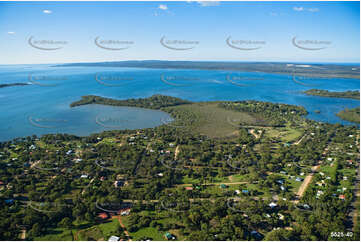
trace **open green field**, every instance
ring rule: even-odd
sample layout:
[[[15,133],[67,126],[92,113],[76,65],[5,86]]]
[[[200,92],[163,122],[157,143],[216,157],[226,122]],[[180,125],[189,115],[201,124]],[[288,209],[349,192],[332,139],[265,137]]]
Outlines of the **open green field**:
[[[180,233],[180,229],[176,229],[164,228],[171,224],[176,224],[180,225],[182,223],[175,218],[169,215],[168,211],[164,210],[158,211],[142,211],[137,214],[144,216],[151,216],[154,218],[151,220],[163,226],[166,226],[161,229],[152,226],[144,227],[134,232],[130,232],[128,231],[133,241],[142,239],[147,238],[152,238],[152,240],[160,241],[164,241],[166,240],[164,236],[166,232],[170,232],[171,234],[176,236],[177,240],[184,240],[183,236]],[[127,229],[129,227],[129,216],[123,216],[122,221]]]
[[[266,128],[265,135],[266,137],[271,138],[275,138],[280,139],[284,142],[290,142],[295,141],[302,136],[303,132],[302,130],[296,129],[288,126],[286,127],[279,128],[275,127],[271,128]]]
[[[73,241],[73,235],[71,230],[60,228],[54,228],[56,229],[51,229],[46,235],[39,237],[35,237],[34,240],[43,241]]]
[[[110,221],[108,221],[104,223],[99,224],[83,230],[78,231],[78,240],[108,240],[109,237],[113,235],[118,236],[118,232],[117,229],[119,225],[119,223],[117,219],[113,219]]]
[[[231,177],[219,177],[221,176],[212,177],[212,179],[211,180],[207,180],[207,183],[220,183],[224,182],[225,183],[236,182],[245,181],[245,177],[238,174],[235,175],[232,175],[231,181],[230,178]],[[188,176],[184,176],[181,181],[183,185],[184,184],[198,184],[202,183],[202,180],[199,178],[192,178]]]
[[[130,232],[128,231],[133,241],[134,240],[139,240],[143,237],[151,238],[154,240],[159,241],[163,241],[166,239],[162,236],[166,233],[165,232],[157,230],[157,228],[151,227],[144,227],[146,228],[142,228],[134,232]],[[125,226],[128,227],[129,225],[128,220],[129,216],[125,216],[121,218]],[[161,222],[161,220],[157,220],[157,222]]]
[[[193,103],[195,104],[178,105],[180,106],[170,107],[164,108],[164,111],[170,112],[176,117],[176,121],[170,125],[179,126],[186,126],[190,131],[199,133],[213,138],[218,137],[227,137],[235,135],[238,131],[239,123],[242,122],[247,123],[251,125],[256,122],[256,118],[247,113],[228,110],[218,107],[216,103]],[[177,120],[177,117],[183,117],[183,120]]]
[[[49,230],[44,236],[35,237],[35,240],[44,241],[68,241],[79,240],[83,241],[88,240],[107,240],[112,235],[119,235],[117,230],[119,223],[117,219],[114,219],[103,223],[89,227],[89,225],[85,223],[77,225],[74,229],[61,228],[57,228]]]
[[[153,240],[160,241],[164,241],[163,233],[159,231],[155,228],[151,227],[145,227],[147,228],[142,228],[135,232],[130,233],[130,235],[132,238],[132,240],[140,240],[140,238],[145,237],[149,237],[153,239]]]

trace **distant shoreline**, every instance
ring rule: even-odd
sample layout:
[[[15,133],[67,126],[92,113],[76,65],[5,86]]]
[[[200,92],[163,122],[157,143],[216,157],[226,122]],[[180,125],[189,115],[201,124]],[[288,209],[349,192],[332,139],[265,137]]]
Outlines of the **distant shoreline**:
[[[189,60],[189,62],[216,62],[237,63],[265,63],[286,64],[295,64],[316,65],[331,65],[352,66],[360,66],[360,62],[324,62],[318,61],[320,62],[314,61],[290,61],[292,60],[286,61],[268,61],[264,60],[256,61],[250,61],[228,60]],[[108,61],[99,61],[97,62],[74,62],[52,63],[30,63],[4,64],[0,64],[0,67],[7,66],[17,66],[24,65],[22,66],[39,65],[49,65],[53,66],[57,65],[78,64],[99,63],[108,63]],[[125,61],[136,61],[140,62],[155,61],[181,61],[179,60],[127,60]],[[121,61],[110,61],[113,62],[123,62],[126,60]]]
[[[231,62],[213,61],[215,62],[207,61],[166,61],[150,60],[148,61],[123,61],[105,62],[75,63],[55,65],[51,67],[114,67],[137,68],[162,69],[178,69],[201,70],[228,71],[253,72],[260,72],[274,74],[282,74],[298,76],[329,78],[335,78],[360,79],[360,69],[359,65],[323,64],[299,63],[291,62]]]
[[[27,83],[12,83],[10,84],[0,84],[0,88],[2,88],[14,86],[22,86],[31,85]]]
[[[360,100],[360,91],[350,91],[338,92],[334,92],[326,90],[314,89],[312,89],[302,92],[308,95],[324,97],[339,98],[346,98],[351,99]]]

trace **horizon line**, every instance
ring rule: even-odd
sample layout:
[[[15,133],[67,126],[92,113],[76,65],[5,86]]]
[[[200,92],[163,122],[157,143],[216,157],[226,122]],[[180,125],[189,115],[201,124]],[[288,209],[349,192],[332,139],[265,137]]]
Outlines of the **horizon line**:
[[[251,61],[246,61],[240,60],[242,61],[234,60],[166,60],[148,59],[136,60],[138,59],[134,59],[132,60],[125,60],[105,61],[101,61],[79,62],[74,62],[42,63],[29,63],[7,64],[0,64],[0,66],[9,65],[52,65],[73,64],[79,64],[100,63],[105,63],[124,62],[135,61],[144,62],[148,61],[181,62],[224,62],[245,63],[288,63],[293,64],[291,63],[301,64],[299,63],[306,64],[353,64],[360,65],[360,61],[358,62],[346,61],[342,62],[338,61],[291,61],[284,60],[280,61],[267,61],[263,60]]]

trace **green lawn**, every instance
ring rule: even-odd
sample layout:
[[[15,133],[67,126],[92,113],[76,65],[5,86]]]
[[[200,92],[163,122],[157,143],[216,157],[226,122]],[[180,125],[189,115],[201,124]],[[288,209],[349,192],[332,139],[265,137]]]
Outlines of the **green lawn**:
[[[289,142],[298,140],[302,136],[303,132],[302,130],[297,129],[286,126],[288,127],[277,128],[275,127],[271,128],[267,128],[265,132],[266,137],[271,138],[275,138],[279,139],[284,142]]]
[[[106,137],[108,138],[105,138],[96,144],[96,145],[103,144],[112,145],[116,144],[116,138],[110,137]]]
[[[185,175],[182,179],[182,184],[199,184],[201,183],[201,179],[197,178],[193,178],[186,176]],[[212,178],[212,181],[207,180],[207,184],[210,183],[223,183],[221,182],[227,183],[231,182],[228,177],[229,176],[223,177],[217,176]],[[232,182],[234,182],[245,181],[244,176],[243,176],[236,174],[237,175],[233,175],[233,179]]]
[[[138,240],[143,237],[149,237],[153,239],[154,240],[159,241],[163,241],[165,240],[163,236],[163,235],[165,232],[158,231],[156,228],[150,227],[146,227],[148,228],[142,228],[135,232],[131,233],[130,234],[132,238],[132,240]]]
[[[290,190],[295,193],[296,193],[303,182],[299,182],[294,180],[295,179],[288,179],[287,181],[289,185],[291,188]]]
[[[248,182],[249,180],[247,174],[246,175],[234,174],[236,175],[232,175],[232,182]]]
[[[128,231],[133,240],[138,240],[143,237],[149,237],[157,241],[163,241],[166,239],[162,236],[166,233],[162,231],[158,231],[156,228],[150,227],[145,227],[147,228],[142,228],[135,232],[130,232]],[[128,217],[125,216],[121,218],[123,222],[126,227],[128,226]],[[163,220],[156,220],[157,222],[161,222]]]
[[[106,240],[112,235],[117,235],[118,233],[117,229],[119,224],[119,223],[118,219],[114,219],[110,222],[109,223],[105,223],[98,225],[99,229],[101,230],[103,235]]]
[[[78,235],[77,240],[100,240],[100,239],[104,240],[108,240],[108,238],[112,235],[118,236],[119,234],[117,230],[119,223],[117,219],[112,219],[105,223],[98,224],[90,227],[89,228],[87,223],[84,223],[78,224],[78,229],[73,229],[73,233]]]
[[[192,178],[187,176],[183,176],[182,181],[183,184],[196,184],[200,183],[200,179],[196,178]]]
[[[78,233],[78,237],[77,239],[82,241],[93,240],[106,240],[106,238],[104,238],[102,233],[98,226],[94,226],[93,227],[83,230]]]
[[[47,234],[39,237],[35,237],[34,240],[43,241],[72,241],[73,239],[72,231],[68,229],[62,228],[54,228],[56,229],[51,229]]]
[[[286,142],[296,141],[299,137],[300,139],[303,133],[302,131],[292,128],[289,128],[288,126],[286,133],[285,133],[281,135],[281,139]]]

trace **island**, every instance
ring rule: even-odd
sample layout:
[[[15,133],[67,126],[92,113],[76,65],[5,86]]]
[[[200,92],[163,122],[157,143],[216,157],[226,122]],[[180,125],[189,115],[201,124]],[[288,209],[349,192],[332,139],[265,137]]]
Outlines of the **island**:
[[[14,86],[21,86],[30,85],[27,83],[12,83],[8,84],[0,84],[0,88],[2,88]]]
[[[308,95],[309,95],[325,97],[339,98],[343,98],[358,99],[359,101],[360,97],[360,91],[351,91],[337,92],[333,92],[326,90],[315,89],[311,89],[303,92]]]
[[[148,98],[131,99],[123,100],[119,100],[108,98],[92,95],[88,95],[86,96],[82,96],[81,100],[71,103],[69,107],[74,107],[83,105],[92,104],[99,104],[115,106],[122,106],[137,107],[153,109],[159,109],[163,107],[180,105],[183,104],[187,104],[192,103],[178,98],[160,95],[154,95]]]

